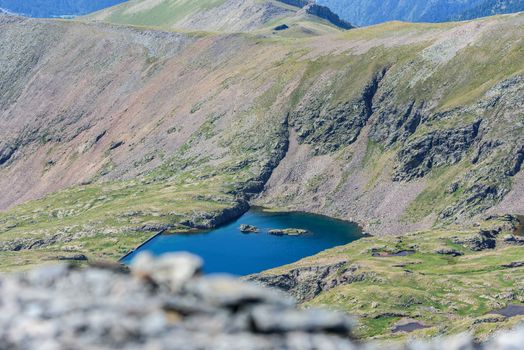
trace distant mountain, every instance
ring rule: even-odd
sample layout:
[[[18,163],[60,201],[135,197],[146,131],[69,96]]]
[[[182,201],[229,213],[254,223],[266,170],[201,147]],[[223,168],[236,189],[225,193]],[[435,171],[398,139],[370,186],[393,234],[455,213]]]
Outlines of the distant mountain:
[[[84,15],[108,7],[124,2],[126,0],[0,0],[0,8],[5,12],[10,12],[35,17],[54,17],[73,16]]]
[[[318,4],[324,5],[330,8],[344,19],[361,26],[370,25],[393,20],[399,20],[411,22],[442,22],[454,20],[459,20],[470,19],[497,14],[524,11],[524,0],[427,0],[427,1],[415,0],[316,0]]]
[[[486,0],[479,4],[469,9],[460,14],[453,19],[464,20],[471,19],[498,14],[519,12],[524,10],[524,0]]]
[[[440,22],[471,19],[498,14],[524,11],[524,0],[363,0],[315,0],[318,5],[310,4],[308,7],[311,14],[321,17],[340,27],[347,29],[352,26],[344,21],[361,26],[370,25],[395,20],[400,20],[410,22]],[[56,17],[81,16],[123,3],[128,0],[0,0],[0,11],[19,14],[34,17]],[[125,22],[156,23],[160,22],[164,23],[179,22],[181,17],[191,14],[201,17],[203,15],[190,12],[194,8],[198,8],[202,2],[194,1],[164,0],[129,0],[130,4],[120,9],[126,9],[138,5],[144,8],[138,13],[127,13],[124,17],[131,17]],[[244,4],[239,5],[238,1],[208,0],[209,8],[230,9],[234,15],[240,15],[248,19],[255,14],[251,11],[257,6],[251,6],[252,1],[246,0]],[[276,0],[293,6],[302,7],[314,1],[306,0]],[[223,12],[214,21],[233,17]],[[327,7],[340,16],[342,20],[338,18],[323,6]],[[263,7],[276,1],[268,1],[257,7]],[[162,9],[161,13],[150,13],[152,9]],[[172,13],[172,10],[183,8],[181,13]],[[279,11],[276,5],[271,9]],[[264,16],[268,14],[263,11]]]

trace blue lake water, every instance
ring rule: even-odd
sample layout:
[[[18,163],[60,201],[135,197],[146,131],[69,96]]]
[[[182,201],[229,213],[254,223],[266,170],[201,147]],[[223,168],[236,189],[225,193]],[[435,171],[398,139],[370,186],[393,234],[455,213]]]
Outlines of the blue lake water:
[[[130,263],[134,256],[139,253],[145,251],[158,255],[170,252],[185,251],[201,256],[204,261],[204,273],[227,273],[237,275],[245,275],[262,271],[297,261],[302,258],[316,254],[326,249],[352,242],[362,237],[360,228],[356,224],[319,215],[295,212],[268,212],[258,208],[254,208],[232,223],[212,230],[198,233],[161,235],[148,242],[133,253],[123,259],[124,264]],[[295,228],[308,230],[308,234],[300,236],[276,236],[268,234],[269,229]],[[257,226],[260,232],[247,234],[240,232],[239,227],[242,223]]]

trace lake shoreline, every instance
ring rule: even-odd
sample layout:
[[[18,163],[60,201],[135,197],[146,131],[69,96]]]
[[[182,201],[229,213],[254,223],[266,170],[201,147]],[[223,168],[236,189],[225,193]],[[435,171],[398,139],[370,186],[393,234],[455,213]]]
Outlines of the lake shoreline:
[[[343,223],[350,223],[357,226],[363,237],[370,237],[371,235],[365,231],[364,227],[361,223],[321,214],[302,210],[289,210],[285,208],[272,207],[268,207],[257,205],[251,205],[247,201],[247,207],[239,202],[236,206],[224,209],[217,217],[224,217],[226,212],[230,212],[242,207],[242,209],[236,212],[236,215],[227,215],[229,216],[227,220],[217,220],[217,225],[206,228],[194,228],[190,227],[188,230],[180,231],[174,231],[170,233],[169,229],[162,230],[156,233],[118,259],[118,263],[123,263],[124,260],[132,254],[156,238],[161,235],[176,235],[185,234],[189,235],[194,234],[205,233],[227,225],[239,219],[250,210],[271,213],[294,213],[315,216],[322,218],[328,218],[332,220],[336,220]]]
[[[347,244],[364,237],[361,227],[356,223],[323,215],[293,211],[277,212],[267,208],[254,206],[250,210],[225,224],[219,225],[212,229],[166,234],[167,231],[159,232],[139,246],[121,258],[119,262],[125,264],[129,264],[136,254],[146,251],[154,255],[160,255],[173,252],[186,251],[202,257],[206,263],[205,273],[228,273],[240,276],[256,273],[269,269],[288,264],[316,254],[327,249]],[[269,233],[273,230],[285,230],[290,228],[294,228],[309,232],[303,235],[273,235]],[[248,234],[242,233],[239,227],[243,224],[248,224],[260,229],[258,233]]]

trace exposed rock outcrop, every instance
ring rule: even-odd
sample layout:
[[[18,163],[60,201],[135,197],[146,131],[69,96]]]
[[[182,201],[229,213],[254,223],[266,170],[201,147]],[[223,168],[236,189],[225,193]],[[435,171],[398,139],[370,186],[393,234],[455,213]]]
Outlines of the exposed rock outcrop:
[[[508,264],[500,265],[504,268],[517,268],[524,267],[524,261],[520,261],[522,262],[513,262]]]
[[[323,19],[340,28],[348,30],[356,27],[350,23],[342,19],[328,7],[316,4],[317,3],[310,3],[304,7],[305,11],[309,14],[316,16]]]
[[[68,256],[59,256],[58,259],[60,261],[88,261],[88,257],[82,254],[76,254],[78,255]]]
[[[480,232],[470,237],[463,239],[455,239],[454,243],[463,245],[468,248],[474,251],[481,251],[487,249],[495,249],[497,242],[497,235],[501,232],[498,230],[481,230]]]
[[[349,29],[356,28],[352,24],[342,19],[328,7],[316,4],[314,0],[277,0],[283,3],[297,7],[303,8],[307,13],[318,17],[323,19],[340,28],[345,29]]]
[[[333,264],[320,266],[302,267],[294,269],[282,274],[264,274],[266,273],[251,275],[244,278],[248,281],[253,281],[265,286],[272,287],[282,290],[290,294],[298,300],[302,302],[313,298],[323,292],[342,284],[347,284],[363,280],[368,276],[363,272],[359,271],[359,266],[351,265],[348,266],[348,262],[343,261]]]
[[[245,224],[241,224],[239,230],[243,233],[255,233],[259,232],[259,229],[256,227],[252,225]]]
[[[416,106],[414,100],[403,106],[388,105],[388,98],[389,93],[385,93],[385,96],[381,98],[378,108],[374,111],[375,121],[371,126],[369,136],[371,140],[384,144],[386,147],[390,147],[397,142],[404,142],[416,131],[421,122],[422,118],[421,114],[423,110],[422,106]]]
[[[296,130],[299,142],[309,144],[313,146],[316,155],[331,153],[336,151],[355,142],[362,130],[373,113],[373,100],[381,82],[388,70],[384,69],[375,74],[362,90],[359,96],[344,103],[333,106],[329,96],[324,99],[320,98],[315,94],[306,97],[297,108],[290,116],[290,124]]]
[[[434,167],[445,165],[451,165],[460,161],[469,149],[477,136],[480,124],[480,120],[470,125],[456,129],[446,130],[438,130],[428,134],[408,143],[398,154],[398,165],[393,178],[398,181],[403,180],[410,180],[415,178],[424,176]]]
[[[192,228],[197,229],[208,229],[213,228],[232,221],[237,218],[241,216],[249,210],[249,205],[247,201],[241,199],[233,206],[217,212],[205,213],[195,213],[191,219],[185,220],[179,224]]]
[[[285,228],[287,229],[273,229],[268,231],[269,234],[279,236],[297,236],[304,235],[308,233],[308,231],[303,229],[289,228]]]
[[[15,152],[17,148],[11,145],[7,145],[5,146],[0,146],[0,166],[4,164],[9,161]]]

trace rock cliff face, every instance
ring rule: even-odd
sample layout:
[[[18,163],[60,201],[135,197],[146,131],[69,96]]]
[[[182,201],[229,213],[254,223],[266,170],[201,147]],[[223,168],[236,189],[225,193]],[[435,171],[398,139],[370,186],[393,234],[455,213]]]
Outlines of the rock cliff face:
[[[309,301],[322,293],[334,288],[339,285],[348,284],[364,280],[367,277],[365,273],[359,273],[359,266],[348,266],[348,261],[343,261],[332,264],[302,267],[295,268],[283,274],[267,275],[263,274],[248,276],[244,278],[244,280],[258,283],[265,286],[276,288],[290,294],[300,302]]]
[[[456,129],[444,130],[436,130],[408,143],[398,154],[398,164],[394,176],[394,180],[400,181],[405,180],[409,180],[426,175],[434,166],[452,165],[460,161],[472,145],[478,135],[480,120],[470,125]]]
[[[332,76],[327,69],[323,78],[317,81],[315,87],[304,93],[292,111],[290,120],[298,142],[291,147],[288,156],[274,174],[259,202],[263,204],[276,203],[336,215],[341,214],[371,224],[368,228],[374,232],[401,232],[390,219],[394,216],[414,222],[431,216],[430,211],[442,222],[465,220],[496,206],[511,190],[511,183],[522,167],[522,112],[523,77],[518,73],[503,80],[468,102],[454,94],[463,94],[464,90],[445,85],[421,88],[434,79],[439,81],[445,73],[432,64],[452,67],[463,51],[459,49],[447,57],[445,51],[440,51],[439,56],[432,56],[446,45],[455,45],[443,38],[436,46],[425,48],[419,57],[424,63],[409,62],[405,67],[397,61],[386,60],[374,72],[357,80],[354,73],[342,69]],[[376,222],[359,219],[368,206]],[[432,90],[428,95],[415,87]],[[430,200],[435,200],[437,207],[430,208]],[[294,185],[301,182],[307,185],[301,187]],[[438,177],[432,176],[437,171],[442,172]],[[346,74],[352,78],[344,82]],[[385,183],[388,188],[379,189]],[[314,198],[303,202],[303,198]],[[439,189],[429,190],[436,185]]]

